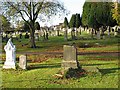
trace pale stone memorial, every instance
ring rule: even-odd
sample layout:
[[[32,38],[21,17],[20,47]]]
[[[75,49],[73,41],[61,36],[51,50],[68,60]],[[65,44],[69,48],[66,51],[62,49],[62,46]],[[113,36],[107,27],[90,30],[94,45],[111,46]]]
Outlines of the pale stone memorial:
[[[22,69],[27,69],[27,59],[26,61],[27,57],[25,55],[21,55],[19,58],[19,67]]]
[[[15,65],[16,63],[16,53],[15,55],[16,48],[14,44],[13,46],[13,42],[12,44],[11,39],[9,39],[7,43],[7,45],[5,45],[4,49],[6,53],[6,60],[4,64],[3,68],[8,69],[12,69],[10,68],[16,69]]]
[[[62,67],[63,68],[67,69],[70,68],[75,68],[73,69],[78,68],[79,68],[79,63],[77,59],[77,50],[75,46],[66,45],[64,45],[63,50],[64,48],[63,57],[64,60],[63,60],[61,65]]]
[[[97,31],[97,39],[100,39],[100,31]]]

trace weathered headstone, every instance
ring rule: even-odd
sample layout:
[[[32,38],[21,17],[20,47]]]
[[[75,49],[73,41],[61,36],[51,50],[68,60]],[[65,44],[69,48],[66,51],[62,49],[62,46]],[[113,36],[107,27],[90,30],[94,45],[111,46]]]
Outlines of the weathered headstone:
[[[118,27],[116,25],[114,28],[114,36],[117,36],[118,34]]]
[[[71,36],[72,40],[75,40],[75,29],[73,27],[71,31]]]
[[[64,47],[63,59],[65,60],[63,60],[61,65],[62,67],[67,69],[70,68],[78,68],[79,66],[79,64],[77,58],[77,50],[75,46],[65,45],[64,45],[63,49]]]
[[[7,43],[7,45],[5,45],[4,49],[6,53],[6,60],[4,64],[3,68],[8,69],[12,68],[15,69],[16,67],[15,68],[16,58],[16,54],[15,53],[16,49],[14,44],[13,46],[13,42],[12,44],[11,39],[9,39]]]
[[[68,38],[67,37],[67,28],[63,28],[64,34],[64,40],[68,41],[67,40]]]
[[[97,39],[100,39],[100,31],[97,31]]]
[[[118,32],[116,30],[114,33],[114,36],[117,36]]]
[[[27,69],[27,57],[25,55],[21,55],[19,58],[19,67],[22,69]]]

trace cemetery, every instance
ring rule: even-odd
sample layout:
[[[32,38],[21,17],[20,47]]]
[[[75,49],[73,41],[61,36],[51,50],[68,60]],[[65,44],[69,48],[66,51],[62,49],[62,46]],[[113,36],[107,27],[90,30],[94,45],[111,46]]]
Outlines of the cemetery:
[[[37,16],[39,12],[35,9],[33,13],[33,17],[29,16],[30,20],[26,21],[24,15],[22,17],[22,12],[20,13],[23,20],[20,25],[17,21],[16,23],[16,27],[13,28],[9,25],[10,23],[5,16],[0,15],[2,22],[0,20],[0,34],[1,44],[2,44],[0,48],[1,52],[0,69],[0,88],[5,89],[48,89],[52,88],[59,89],[69,88],[71,89],[76,88],[80,89],[85,88],[85,89],[94,88],[108,88],[119,89],[119,75],[120,71],[119,64],[119,50],[120,28],[120,20],[116,17],[113,21],[112,17],[107,14],[99,16],[100,13],[96,12],[99,18],[98,19],[96,15],[96,22],[93,15],[92,17],[93,10],[87,10],[89,5],[94,6],[93,2],[85,2],[83,6],[83,11],[81,17],[78,13],[70,15],[72,16],[68,23],[67,17],[64,18],[63,22],[56,25],[47,26],[47,25],[42,26],[38,20],[36,23]],[[54,4],[51,2],[42,2],[42,4],[46,5],[46,3],[51,6],[51,12],[56,10],[55,14],[62,11],[67,13],[64,8],[60,3],[56,2]],[[109,6],[109,3],[103,4],[105,3],[96,3],[97,11],[101,10],[99,5]],[[14,6],[14,3],[7,2],[9,8],[9,5],[17,10],[20,9],[19,4],[18,7]],[[36,8],[38,8],[34,6],[41,4],[36,2],[30,2],[32,9]],[[19,3],[29,9],[31,8],[27,7],[28,3],[22,2],[24,3]],[[111,3],[119,6],[117,7],[120,8],[119,3]],[[106,12],[109,14],[110,6]],[[101,16],[105,20],[109,20],[105,21],[101,20]],[[60,10],[56,9],[57,4]],[[91,14],[87,16],[86,12]],[[44,9],[49,11],[48,8]],[[49,12],[50,14],[54,14]],[[13,12],[14,14],[14,9]],[[105,11],[100,11],[103,12]],[[48,19],[50,18],[45,18]]]

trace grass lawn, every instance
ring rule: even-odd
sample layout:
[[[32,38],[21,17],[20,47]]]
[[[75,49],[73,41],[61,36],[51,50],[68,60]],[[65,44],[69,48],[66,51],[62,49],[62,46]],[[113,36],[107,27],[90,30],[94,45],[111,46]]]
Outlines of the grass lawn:
[[[102,71],[93,73],[88,73],[87,76],[78,78],[65,79],[58,79],[53,76],[61,69],[61,63],[62,59],[58,58],[54,58],[48,59],[48,60],[41,63],[28,63],[28,70],[23,70],[19,69],[15,70],[2,70],[2,87],[5,88],[118,88],[118,75],[120,72],[118,66],[118,59],[114,57],[112,58],[111,56],[111,60],[108,61],[107,58],[105,62],[105,60],[96,60],[97,57],[102,58],[104,57],[102,56],[96,56],[96,58],[92,58],[94,57],[92,56],[78,56],[78,59],[80,63],[81,66],[82,64],[82,67],[97,67]]]
[[[86,34],[82,34],[79,38],[79,40],[70,40],[66,41],[64,40],[64,36],[61,36],[49,37],[49,40],[45,41],[41,40],[40,41],[36,41],[36,45],[39,47],[34,49],[32,48],[30,48],[30,43],[28,39],[24,39],[23,37],[20,41],[22,42],[19,42],[19,40],[13,40],[13,44],[15,44],[17,49],[16,48],[16,52],[37,52],[52,51],[62,51],[63,49],[63,45],[68,44],[70,44],[74,42],[75,43],[77,48],[78,48],[78,51],[82,52],[91,51],[89,52],[101,51],[99,52],[106,51],[106,52],[109,51],[107,52],[114,51],[118,51],[118,44],[119,46],[118,42],[120,38],[112,36],[110,37],[112,38],[108,38],[106,35],[106,39],[102,39],[98,40],[96,39],[92,39],[90,35]],[[2,45],[2,52],[5,52],[4,49],[3,49],[6,44],[6,42],[3,42]],[[84,48],[85,44],[88,44],[87,48]],[[23,44],[27,44],[28,42],[28,45],[25,45]],[[23,45],[25,46],[22,46]]]
[[[99,68],[99,72],[88,72],[86,76],[78,78],[64,79],[66,78],[61,79],[57,79],[54,75],[60,70],[61,70],[61,66],[62,58],[61,56],[50,56],[48,55],[47,57],[43,55],[38,56],[32,55],[27,58],[33,61],[27,63],[28,69],[26,70],[17,69],[15,70],[7,70],[1,69],[2,81],[1,87],[4,88],[118,88],[118,76],[120,73],[120,69],[118,66],[118,57],[110,55],[106,56],[101,55],[84,55],[78,56],[78,61],[79,59],[80,65],[84,68]],[[99,40],[95,39],[91,39],[89,35],[85,33],[84,35],[81,35],[79,40],[74,40],[64,41],[64,37],[63,36],[55,37],[49,37],[49,40],[47,41],[39,40],[41,41],[36,41],[36,45],[40,47],[39,48],[33,49],[29,47],[29,44],[25,46],[22,46],[22,44],[26,44],[30,40],[22,38],[20,43],[18,40],[13,40],[13,42],[16,46],[17,50],[16,52],[21,52],[19,53],[26,52],[52,52],[56,51],[61,52],[63,51],[63,45],[68,44],[70,44],[74,42],[76,43],[76,46],[79,52],[118,52],[118,46],[119,46],[118,42],[120,38],[111,36],[111,38],[101,39]],[[4,49],[3,49],[6,42],[3,42],[2,45],[2,52],[4,52]],[[2,60],[5,60],[5,54],[2,54]],[[35,59],[38,58],[38,60],[43,59],[40,61],[34,62],[34,58]],[[1,68],[3,66],[3,62],[5,61],[1,61],[0,64]],[[85,47],[85,45],[86,44],[89,46]],[[21,54],[17,54],[17,58],[19,55]]]

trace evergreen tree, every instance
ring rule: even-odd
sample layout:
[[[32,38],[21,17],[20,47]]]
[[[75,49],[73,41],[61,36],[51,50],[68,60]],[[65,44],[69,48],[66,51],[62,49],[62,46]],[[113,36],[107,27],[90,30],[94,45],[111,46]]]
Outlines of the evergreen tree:
[[[111,8],[111,3],[109,2],[85,2],[84,6],[83,7],[82,22],[84,26],[88,26],[92,28],[97,29],[102,26],[114,26],[116,24],[115,20],[113,20],[111,12],[112,6]]]
[[[64,28],[70,27],[69,26],[69,24],[67,18],[65,16],[64,21]]]
[[[76,14],[76,28],[79,28],[81,24],[80,14]]]
[[[76,27],[76,16],[77,15],[73,14],[70,20],[69,24],[70,28]]]
[[[35,25],[36,30],[40,30],[40,26],[39,22],[36,22]]]
[[[82,20],[81,21],[83,26],[88,26],[88,19],[90,14],[91,6],[91,2],[85,2],[83,6],[83,7]]]
[[[67,40],[67,29],[69,26],[69,24],[67,18],[65,16],[64,23],[64,30],[65,28],[64,35],[64,39]]]

